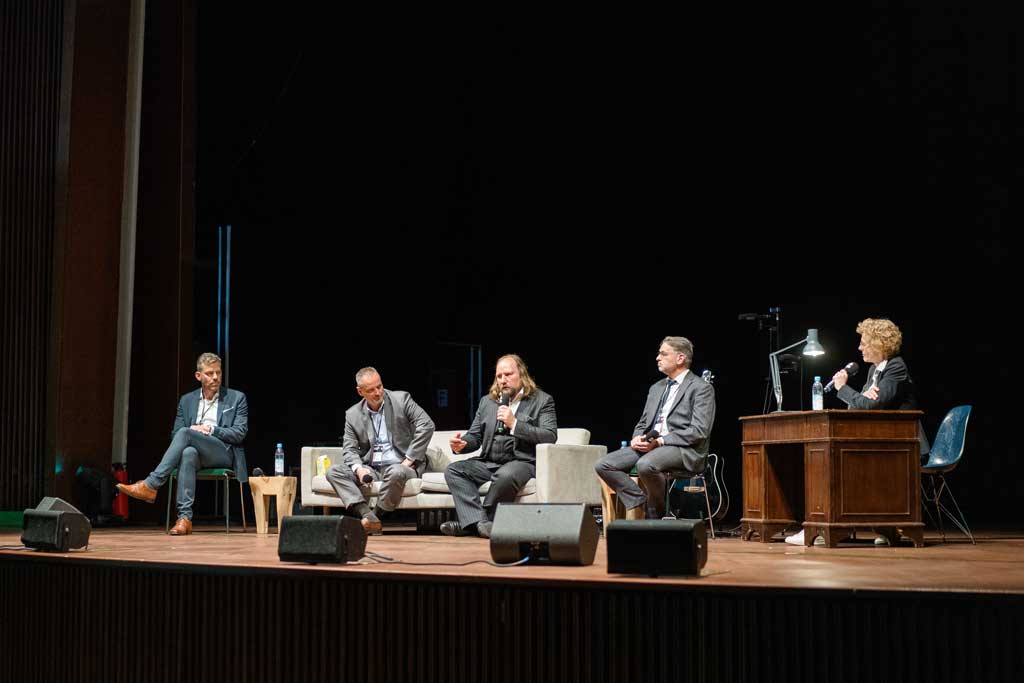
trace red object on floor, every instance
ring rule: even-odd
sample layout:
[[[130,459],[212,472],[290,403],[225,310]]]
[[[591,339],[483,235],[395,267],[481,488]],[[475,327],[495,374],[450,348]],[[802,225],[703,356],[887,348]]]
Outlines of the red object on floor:
[[[112,507],[113,514],[118,515],[127,520],[128,516],[128,496],[118,493],[113,502]],[[120,483],[128,483],[128,478],[126,468],[120,463],[113,463],[112,468],[114,478]]]

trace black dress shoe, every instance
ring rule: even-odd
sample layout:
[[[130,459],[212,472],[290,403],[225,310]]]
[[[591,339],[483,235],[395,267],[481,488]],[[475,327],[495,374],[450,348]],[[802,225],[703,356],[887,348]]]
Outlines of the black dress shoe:
[[[476,524],[476,529],[477,535],[483,538],[490,538],[492,529],[493,523],[489,521],[483,521]]]
[[[445,521],[440,526],[440,530],[443,535],[452,536],[467,536],[467,530],[463,529],[459,522],[455,521]]]

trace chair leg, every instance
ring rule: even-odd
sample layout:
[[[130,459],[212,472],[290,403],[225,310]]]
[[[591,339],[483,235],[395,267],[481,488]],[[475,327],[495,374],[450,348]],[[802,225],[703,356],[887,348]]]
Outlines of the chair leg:
[[[968,537],[972,544],[977,544],[966,522],[966,520],[953,494],[951,489],[945,479],[944,475],[940,475],[942,482],[942,489],[947,492],[957,513],[955,517],[950,510],[943,505],[941,509],[950,519],[958,529]],[[939,504],[937,497],[937,505]]]
[[[710,527],[712,539],[715,539],[715,534],[712,513],[710,507],[710,501],[706,487],[706,482],[702,475],[701,478],[702,489],[704,494],[708,516],[708,522]]]
[[[169,479],[167,489],[167,504],[165,520],[165,533],[169,533],[170,523],[169,525],[171,505],[172,494],[174,491],[175,481],[176,477],[172,472]]]
[[[245,507],[244,488],[242,482],[239,480],[238,482],[240,490],[240,503],[243,526],[243,533],[247,531],[247,525],[245,511]]]
[[[224,503],[224,511],[225,517],[226,533],[230,533],[230,516],[229,479],[226,475],[224,478],[224,495],[223,499]]]
[[[935,475],[931,475],[932,483],[933,500],[935,504],[936,512],[936,516],[938,520],[940,533],[943,543],[946,543],[946,537],[944,531],[944,525],[942,512],[940,502],[941,493],[945,485],[944,477],[940,477],[942,481],[942,485],[936,489]]]
[[[666,482],[665,505],[665,513],[667,517],[677,518],[670,506],[670,496],[676,481],[673,477],[668,477]]]

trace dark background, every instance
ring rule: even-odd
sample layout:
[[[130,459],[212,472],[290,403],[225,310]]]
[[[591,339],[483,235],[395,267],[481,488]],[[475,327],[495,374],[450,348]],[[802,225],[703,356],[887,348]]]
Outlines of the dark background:
[[[593,442],[613,447],[630,436],[649,384],[659,378],[653,358],[663,335],[683,334],[695,343],[694,370],[714,369],[719,411],[711,445],[723,457],[737,517],[740,493],[738,417],[764,411],[768,337],[736,315],[781,306],[783,346],[817,326],[828,353],[786,379],[786,408],[808,406],[811,375],[829,376],[857,354],[856,322],[866,317],[891,317],[904,331],[904,355],[918,388],[930,438],[949,407],[974,404],[967,453],[954,485],[971,522],[1015,522],[1010,340],[1017,313],[1010,193],[1020,187],[1019,60],[1011,21],[965,3],[933,2],[916,7],[770,8],[588,14],[354,16],[334,10],[204,2],[199,9],[198,192],[195,353],[216,345],[216,227],[233,225],[230,384],[248,393],[251,409],[250,466],[271,466],[274,441],[283,441],[292,465],[302,445],[338,440],[345,408],[355,401],[353,373],[366,364],[378,367],[387,387],[409,389],[429,413],[450,360],[439,359],[437,342],[481,344],[485,381],[501,353],[521,353],[539,384],[556,398],[560,425],[590,428]],[[466,428],[465,420],[438,429]]]

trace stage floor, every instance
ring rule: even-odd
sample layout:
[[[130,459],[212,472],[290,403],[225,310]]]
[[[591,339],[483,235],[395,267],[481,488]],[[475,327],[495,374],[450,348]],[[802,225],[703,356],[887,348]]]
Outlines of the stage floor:
[[[254,531],[225,534],[220,526],[199,526],[190,537],[172,537],[155,528],[96,529],[91,533],[89,549],[63,554],[37,553],[32,551],[0,550],[4,554],[24,554],[89,561],[171,567],[201,571],[334,572],[428,578],[492,582],[559,584],[642,584],[649,586],[712,589],[719,587],[779,590],[909,591],[996,594],[1024,594],[1024,532],[994,532],[977,534],[977,546],[953,534],[944,545],[937,534],[927,534],[924,547],[874,547],[871,536],[831,549],[820,547],[803,548],[779,542],[765,544],[730,538],[709,539],[708,561],[700,577],[651,578],[607,573],[605,539],[600,540],[593,566],[533,566],[495,567],[482,562],[491,559],[487,540],[476,538],[451,538],[438,535],[418,535],[411,529],[386,529],[384,535],[369,538],[366,550],[407,563],[377,563],[368,559],[346,565],[285,563],[277,558],[277,534],[258,536]],[[0,529],[0,546],[20,545],[20,530]]]

